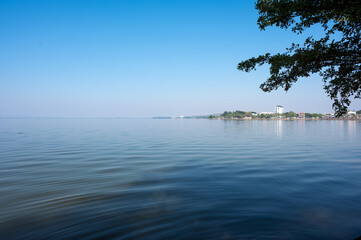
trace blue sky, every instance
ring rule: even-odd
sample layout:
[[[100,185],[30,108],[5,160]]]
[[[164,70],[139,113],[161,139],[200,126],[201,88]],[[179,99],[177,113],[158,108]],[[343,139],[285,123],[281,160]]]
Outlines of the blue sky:
[[[325,112],[332,112],[332,103],[323,91],[321,78],[317,75],[301,80],[286,94],[282,89],[271,93],[263,93],[258,86],[268,78],[268,70],[265,66],[255,72],[249,73],[239,72],[236,67],[239,61],[268,52],[274,53],[283,51],[293,42],[303,41],[304,36],[298,36],[289,31],[273,28],[261,32],[257,25],[257,12],[254,8],[254,1],[225,0],[139,1],[135,0],[103,1],[36,1],[0,1],[0,117],[142,117],[208,114],[234,110],[273,111],[276,104],[284,105],[286,111]],[[361,109],[360,100],[354,100],[350,109]],[[317,35],[320,29],[313,29],[305,33]]]

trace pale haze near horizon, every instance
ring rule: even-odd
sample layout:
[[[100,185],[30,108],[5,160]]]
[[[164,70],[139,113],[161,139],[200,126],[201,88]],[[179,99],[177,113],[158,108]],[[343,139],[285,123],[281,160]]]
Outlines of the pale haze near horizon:
[[[211,114],[239,110],[262,112],[274,111],[274,106],[278,104],[285,106],[285,111],[332,113],[332,102],[323,90],[321,77],[316,74],[306,79],[300,79],[287,93],[280,89],[271,93],[265,93],[259,89],[259,85],[269,77],[267,66],[247,74],[237,70],[237,64],[242,60],[268,52],[282,52],[293,42],[301,42],[306,36],[297,36],[289,30],[270,28],[260,32],[256,23],[258,14],[254,7],[254,1],[148,1],[51,1],[1,1],[0,6],[0,117],[140,117],[194,115]],[[354,99],[349,109],[361,110],[360,99]],[[305,33],[317,36],[320,32],[319,29],[312,29]]]

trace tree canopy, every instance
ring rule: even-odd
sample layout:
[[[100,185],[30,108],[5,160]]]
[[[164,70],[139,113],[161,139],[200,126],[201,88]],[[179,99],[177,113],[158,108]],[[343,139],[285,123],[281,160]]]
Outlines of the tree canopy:
[[[333,104],[337,116],[345,114],[351,102],[352,97],[357,98],[361,98],[361,0],[258,0],[256,3],[256,8],[259,12],[258,25],[261,30],[265,30],[266,27],[275,26],[285,29],[290,29],[297,34],[301,34],[307,29],[317,24],[321,25],[324,31],[324,36],[319,39],[309,36],[302,45],[293,43],[285,52],[272,55],[269,53],[243,61],[238,64],[238,69],[244,71],[248,72],[266,63],[270,65],[270,77],[259,86],[263,91],[268,92],[282,87],[286,92],[301,77],[307,77],[317,72],[323,79],[325,92],[334,101]]]

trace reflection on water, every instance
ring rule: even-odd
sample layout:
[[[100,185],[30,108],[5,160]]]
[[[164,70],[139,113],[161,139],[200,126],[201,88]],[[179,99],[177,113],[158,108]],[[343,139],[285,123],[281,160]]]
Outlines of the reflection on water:
[[[283,120],[274,120],[275,126],[275,134],[277,138],[282,138],[283,130]]]
[[[10,120],[0,119],[0,239],[258,239],[353,239],[361,235],[361,123],[356,121],[309,121],[257,120],[249,121],[185,120],[61,119],[16,119]]]
[[[347,121],[347,127],[348,131],[347,135],[351,137],[354,137],[356,133],[356,123],[358,122],[351,120],[349,121]]]

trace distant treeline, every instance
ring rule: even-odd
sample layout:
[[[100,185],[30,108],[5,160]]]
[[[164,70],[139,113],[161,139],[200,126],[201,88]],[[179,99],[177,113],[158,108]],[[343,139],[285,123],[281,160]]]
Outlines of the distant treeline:
[[[251,117],[253,113],[254,114],[257,114],[254,112],[250,112],[240,111],[238,110],[233,112],[229,111],[225,111],[222,115],[221,113],[221,117],[226,118],[236,118]]]
[[[318,113],[304,113],[304,115],[301,115],[292,111],[280,114],[258,114],[255,112],[250,112],[242,111],[236,110],[238,111],[225,111],[223,114],[219,115],[211,115],[208,117],[212,119],[215,118],[242,118],[246,117],[257,118],[270,118],[274,117],[293,118],[303,117],[308,118],[319,118],[323,117],[323,115]]]

